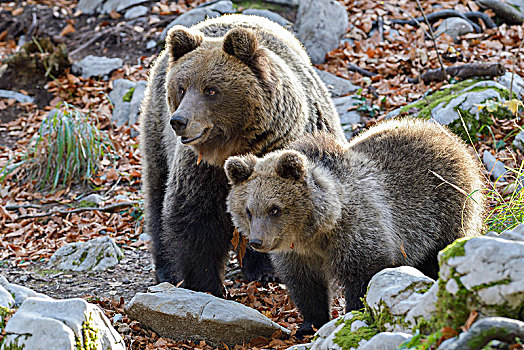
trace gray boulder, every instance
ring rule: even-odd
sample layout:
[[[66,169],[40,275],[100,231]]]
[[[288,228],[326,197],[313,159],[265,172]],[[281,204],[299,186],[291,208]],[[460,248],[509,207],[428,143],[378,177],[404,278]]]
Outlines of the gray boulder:
[[[434,33],[435,37],[437,37],[443,34],[447,34],[453,38],[454,42],[460,42],[460,36],[466,34],[474,32],[474,29],[470,22],[462,18],[458,17],[449,17],[442,22]]]
[[[13,99],[14,99],[19,102],[24,103],[32,103],[34,100],[34,98],[15,91],[8,90],[4,90],[0,89],[0,98]]]
[[[265,316],[253,309],[232,301],[221,299],[208,294],[177,288],[168,283],[162,283],[148,289],[148,293],[137,293],[126,307],[129,317],[136,319],[162,336],[174,339],[191,339],[195,341],[205,340],[215,344],[225,343],[231,346],[235,344],[246,342],[253,338],[260,336],[268,337],[277,330],[290,334],[288,330],[273,322]]]
[[[242,12],[242,14],[247,15],[253,15],[257,16],[264,17],[274,22],[275,22],[284,27],[289,28],[290,28],[293,24],[286,19],[278,14],[268,10],[262,9],[247,9]]]
[[[310,57],[313,64],[320,64],[324,62],[326,53],[338,47],[341,38],[346,32],[349,23],[347,12],[344,6],[338,2],[333,0],[300,0],[294,29],[298,38],[303,44]]]
[[[315,68],[316,73],[317,73],[322,81],[326,86],[329,91],[333,97],[339,97],[357,91],[360,87],[353,85],[351,81],[337,76],[331,73]]]
[[[479,112],[480,112],[478,106],[489,99],[495,99],[499,101],[505,101],[505,100],[496,89],[506,89],[503,85],[493,81],[481,81],[461,91],[457,97],[445,102],[442,102],[433,108],[431,112],[431,117],[441,124],[447,125],[460,118],[459,112],[457,110],[459,109],[467,111],[478,118]],[[484,90],[474,90],[481,87],[487,88]]]
[[[521,99],[524,98],[524,80],[518,73],[512,74],[512,72],[506,72],[505,74],[497,79],[497,82],[505,87],[509,90],[512,85],[512,90],[517,96],[517,97]],[[512,80],[512,76],[513,78],[513,83]]]
[[[187,12],[180,15],[167,26],[163,31],[160,36],[159,41],[165,41],[166,36],[169,29],[176,25],[181,25],[189,27],[203,21],[208,18],[215,18],[227,13],[234,13],[236,12],[231,1],[227,0],[222,0],[220,1],[212,2],[208,4],[204,4],[193,9]]]
[[[485,166],[492,179],[505,182],[506,181],[505,176],[508,172],[505,167],[503,163],[495,158],[489,151],[485,150],[482,159]]]
[[[1,285],[0,286],[0,307],[8,308],[12,308],[15,304],[15,300],[10,292]]]
[[[49,266],[63,270],[82,271],[103,271],[109,268],[116,266],[123,257],[123,252],[116,244],[112,238],[107,236],[103,236],[86,242],[76,242],[70,243],[58,249],[49,260]]]
[[[8,281],[5,277],[0,275],[0,286],[6,290],[10,293],[10,295],[14,296],[14,306],[19,307],[27,298],[32,297],[50,298],[43,294],[36,292],[29,288],[23,286],[10,283]],[[0,302],[0,305],[2,305],[2,302]]]
[[[519,314],[524,307],[524,245],[524,227],[519,227],[511,232],[505,232],[497,237],[487,236],[475,237],[468,240],[458,240],[439,254],[440,268],[440,285],[445,286],[445,290],[439,292],[439,304],[441,300],[461,298],[460,303],[456,303],[457,310],[453,310],[454,313],[470,313],[466,310],[475,309],[484,316],[502,316],[519,318]]]
[[[111,325],[110,322],[98,307],[88,303],[82,299],[75,299],[57,300],[32,297],[27,299],[8,322],[5,328],[6,336],[1,350],[11,349],[15,345],[33,350],[67,350],[79,348],[85,349],[88,344],[90,349],[98,349],[103,350],[112,349],[116,350],[125,349],[124,341]]]
[[[388,268],[381,271],[374,276],[368,285],[368,291],[366,295],[366,301],[370,308],[371,313],[377,319],[380,314],[386,312],[391,315],[391,320],[380,326],[389,331],[395,331],[410,332],[410,325],[405,323],[405,318],[409,311],[422,301],[424,295],[423,291],[427,290],[430,286],[434,284],[434,280],[426,276],[416,269],[408,266],[402,266],[397,268]]]
[[[73,64],[72,69],[73,73],[80,75],[85,78],[97,76],[101,76],[103,77],[108,75],[114,70],[121,68],[123,65],[123,60],[119,58],[98,57],[92,55],[88,55],[80,61]]]

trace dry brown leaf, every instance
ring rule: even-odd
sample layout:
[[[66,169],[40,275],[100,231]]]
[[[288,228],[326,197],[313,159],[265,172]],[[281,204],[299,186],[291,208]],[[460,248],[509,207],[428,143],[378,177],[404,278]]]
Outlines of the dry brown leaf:
[[[62,30],[59,35],[62,36],[67,36],[65,35],[70,34],[76,32],[76,31],[73,25],[69,23],[62,29]]]

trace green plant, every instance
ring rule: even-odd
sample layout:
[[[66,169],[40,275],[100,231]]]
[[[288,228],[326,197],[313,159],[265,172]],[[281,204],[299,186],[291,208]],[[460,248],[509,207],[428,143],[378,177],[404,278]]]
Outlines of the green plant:
[[[64,102],[58,106],[54,113],[50,113],[42,123],[21,161],[13,165],[4,167],[0,172],[0,180],[4,179],[6,175],[21,165],[25,171],[25,179],[36,183],[36,187],[41,190],[46,189],[54,189],[60,185],[65,186],[77,181],[85,183],[98,169],[102,159],[113,146],[106,133],[98,128],[96,116],[84,113],[75,107]]]

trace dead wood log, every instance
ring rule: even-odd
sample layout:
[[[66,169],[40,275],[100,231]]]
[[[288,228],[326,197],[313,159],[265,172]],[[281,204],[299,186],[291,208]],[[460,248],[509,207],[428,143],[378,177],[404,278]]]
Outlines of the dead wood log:
[[[500,17],[504,22],[510,25],[520,25],[524,23],[524,14],[519,11],[515,8],[509,4],[505,3],[501,1],[493,0],[477,0],[476,3],[483,8],[489,8],[495,12],[496,16]]]
[[[502,76],[505,72],[505,68],[503,64],[499,62],[500,63],[472,63],[448,67],[445,68],[445,73],[449,76],[464,79],[475,77],[491,77]],[[446,79],[445,75],[442,71],[442,69],[431,69],[421,75],[419,80],[418,77],[409,81],[412,83],[417,83],[421,80],[426,84],[435,81],[442,81]]]

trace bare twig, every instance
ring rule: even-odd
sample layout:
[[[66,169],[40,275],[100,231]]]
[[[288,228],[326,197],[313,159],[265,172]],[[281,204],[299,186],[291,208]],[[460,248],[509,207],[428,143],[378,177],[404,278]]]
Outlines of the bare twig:
[[[372,77],[378,74],[366,70],[357,66],[352,64],[348,64],[347,66],[347,70],[356,72],[364,76],[368,77]]]
[[[446,80],[448,75],[454,77],[465,79],[473,77],[495,77],[503,75],[505,72],[505,66],[499,62],[497,63],[469,63],[460,65],[452,66],[445,68],[445,73],[444,75],[441,69],[431,69],[420,75],[420,79],[426,84],[435,81],[441,81]],[[408,80],[412,83],[419,83],[419,78]]]
[[[427,18],[425,13],[421,5],[419,0],[416,0],[418,6],[423,15],[425,21],[428,26],[430,34],[430,37],[433,42],[434,47],[439,63],[444,74],[445,80],[448,80],[447,73],[445,72],[445,68],[441,57],[438,51],[438,49],[436,41],[432,27],[428,19]]]
[[[41,208],[41,205],[31,204],[16,205],[12,204],[14,205],[6,205],[5,208],[7,210],[16,210],[22,208],[34,208],[38,209]]]
[[[444,18],[455,17],[459,17],[470,23],[474,27],[475,32],[480,33],[482,32],[482,28],[468,18],[471,17],[481,17],[484,21],[485,17],[477,14],[472,16],[468,13],[464,14],[455,10],[451,9],[447,9],[439,11],[427,15],[426,24],[432,23]],[[414,26],[418,26],[420,22],[425,20],[424,16],[420,16],[422,17],[412,18],[411,20],[393,19],[392,18],[391,22],[397,24],[408,24]],[[493,23],[493,20],[488,24],[485,23],[487,27]]]
[[[73,213],[79,213],[89,211],[95,211],[110,212],[135,205],[139,203],[138,201],[133,201],[129,202],[125,202],[117,203],[109,205],[102,207],[90,207],[76,208],[69,210],[56,210],[48,212],[31,215],[22,215],[14,219],[14,221],[18,221],[26,219],[36,218],[40,218],[54,215],[59,214],[65,214],[65,215]]]
[[[100,38],[102,36],[116,29],[116,27],[111,27],[97,33],[87,41],[70,52],[69,55],[72,56],[78,53],[85,48],[89,46],[94,42]]]

